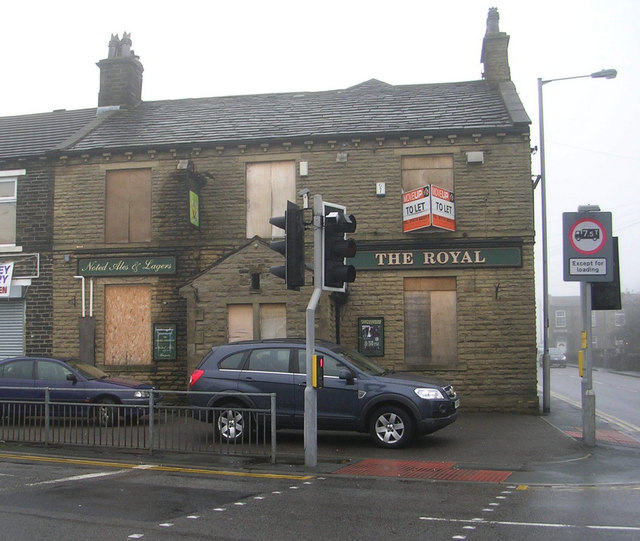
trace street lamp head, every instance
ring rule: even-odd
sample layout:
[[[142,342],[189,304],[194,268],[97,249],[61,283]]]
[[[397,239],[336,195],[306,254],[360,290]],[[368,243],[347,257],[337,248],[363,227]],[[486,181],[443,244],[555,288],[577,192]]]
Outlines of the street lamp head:
[[[613,69],[603,69],[603,70],[590,74],[591,79],[592,78],[600,78],[611,79],[616,78],[617,74],[617,70]]]

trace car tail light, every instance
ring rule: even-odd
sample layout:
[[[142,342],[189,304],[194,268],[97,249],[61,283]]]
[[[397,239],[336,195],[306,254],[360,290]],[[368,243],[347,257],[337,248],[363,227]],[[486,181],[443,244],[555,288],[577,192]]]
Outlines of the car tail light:
[[[197,369],[191,374],[189,382],[189,387],[191,387],[201,378],[204,373],[204,371],[200,369]]]

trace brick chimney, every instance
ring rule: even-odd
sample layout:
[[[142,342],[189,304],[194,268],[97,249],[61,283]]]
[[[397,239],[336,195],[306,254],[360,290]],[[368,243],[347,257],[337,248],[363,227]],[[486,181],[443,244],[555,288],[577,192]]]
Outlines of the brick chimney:
[[[124,108],[133,108],[141,101],[142,75],[144,69],[138,58],[131,49],[131,35],[125,32],[121,41],[117,35],[112,35],[109,44],[108,58],[99,61],[97,65],[100,70],[100,86],[98,102],[98,107],[120,106]]]
[[[487,20],[487,26],[482,48],[481,61],[484,65],[484,69],[483,78],[490,82],[497,83],[511,80],[510,75],[510,69],[508,59],[508,50],[509,36],[504,32],[499,32],[499,16],[497,8],[493,7],[489,9]]]

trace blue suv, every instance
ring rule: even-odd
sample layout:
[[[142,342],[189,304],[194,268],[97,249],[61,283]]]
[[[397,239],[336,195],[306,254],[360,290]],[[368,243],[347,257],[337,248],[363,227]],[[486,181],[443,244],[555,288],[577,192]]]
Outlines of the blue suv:
[[[330,342],[318,341],[315,352],[324,356],[324,385],[317,393],[318,429],[367,432],[378,446],[389,448],[402,448],[416,437],[434,432],[454,422],[460,402],[452,386],[435,383],[415,374],[396,374],[380,367],[364,355]],[[188,400],[190,405],[200,412],[199,419],[214,423],[219,437],[224,441],[242,441],[252,423],[246,417],[250,408],[269,408],[269,397],[251,396],[256,393],[276,393],[276,425],[279,429],[304,427],[304,393],[306,382],[306,353],[304,340],[274,339],[270,340],[237,342],[213,347],[190,376]]]

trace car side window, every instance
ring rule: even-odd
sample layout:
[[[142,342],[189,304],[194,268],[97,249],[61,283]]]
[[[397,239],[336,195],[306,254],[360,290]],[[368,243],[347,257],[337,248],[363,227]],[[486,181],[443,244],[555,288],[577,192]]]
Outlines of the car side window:
[[[220,361],[218,365],[219,369],[236,370],[240,370],[242,366],[244,357],[244,352],[238,352],[232,354],[225,358]]]
[[[20,360],[4,364],[2,367],[2,372],[0,373],[0,377],[11,379],[33,379],[33,361],[29,360]]]
[[[328,355],[324,355],[324,376],[333,376],[338,377],[341,369],[346,369],[345,365],[337,359],[333,357]]]
[[[335,358],[324,353],[324,376],[333,376],[338,377],[341,369],[348,368],[342,362]],[[306,349],[298,349],[298,373],[306,374]]]
[[[39,380],[59,381],[66,381],[67,375],[72,374],[72,372],[60,364],[46,361],[38,361],[37,367],[38,377]]]
[[[289,364],[290,348],[268,348],[252,350],[249,357],[248,364],[246,369],[253,371],[278,372],[289,373]]]

